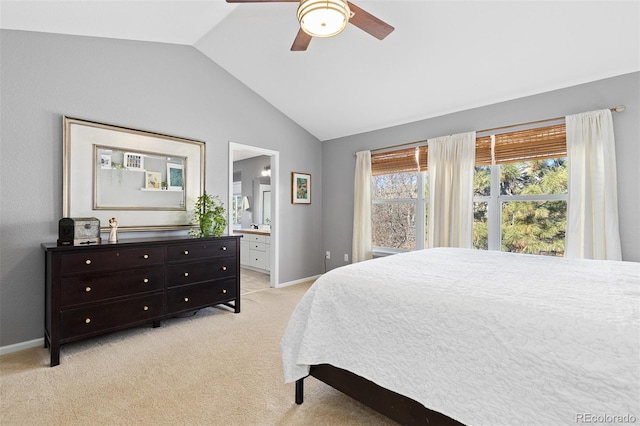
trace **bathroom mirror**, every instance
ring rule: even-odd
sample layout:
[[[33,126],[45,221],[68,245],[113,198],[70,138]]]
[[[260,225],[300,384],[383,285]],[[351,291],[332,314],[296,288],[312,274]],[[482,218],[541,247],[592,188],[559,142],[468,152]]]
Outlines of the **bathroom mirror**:
[[[191,210],[196,200],[204,191],[204,174],[205,144],[198,141],[70,118],[63,116],[63,217],[96,217],[100,220],[102,231],[108,230],[108,218],[117,217],[120,231],[181,229],[190,227]]]
[[[260,185],[260,191],[262,207],[262,217],[261,224],[267,225],[271,223],[271,192],[270,185]]]

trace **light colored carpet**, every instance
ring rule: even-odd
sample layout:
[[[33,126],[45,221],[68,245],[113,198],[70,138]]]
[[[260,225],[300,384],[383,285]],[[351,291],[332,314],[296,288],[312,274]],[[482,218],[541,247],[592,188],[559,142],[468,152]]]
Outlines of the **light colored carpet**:
[[[259,272],[245,268],[241,268],[241,293],[244,294],[265,289],[270,287],[270,275],[265,273]]]
[[[240,315],[222,308],[206,308],[192,316],[163,321],[160,328],[142,327],[61,346],[61,365],[50,368],[48,349],[34,348],[0,357],[0,425],[17,425],[373,425],[394,423],[312,377],[305,381],[305,403],[299,406],[294,403],[294,384],[284,384],[280,357],[279,342],[294,307],[311,283],[304,283],[280,289],[267,288],[243,295]]]

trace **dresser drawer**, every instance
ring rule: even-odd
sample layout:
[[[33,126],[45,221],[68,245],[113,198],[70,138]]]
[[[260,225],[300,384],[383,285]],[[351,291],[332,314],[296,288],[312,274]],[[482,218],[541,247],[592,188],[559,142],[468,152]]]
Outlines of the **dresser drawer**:
[[[250,250],[252,250],[265,251],[266,247],[265,243],[253,242],[252,244],[251,242]]]
[[[145,248],[138,248],[114,250],[88,250],[82,253],[77,253],[61,254],[60,274],[66,274],[97,271],[112,269],[122,269],[130,267],[153,265],[154,264],[162,264],[165,260],[163,247],[149,247]]]
[[[266,255],[265,251],[253,250],[253,248],[250,252],[249,266],[260,269],[267,269],[267,264]]]
[[[265,235],[247,234],[246,235],[247,239],[252,243],[256,242],[261,243],[265,243],[266,241],[266,237]]]
[[[193,283],[227,277],[232,277],[237,274],[236,261],[236,257],[226,257],[222,258],[216,258],[204,261],[196,262],[188,262],[171,264],[167,266],[166,283],[168,287],[180,286]]]
[[[150,322],[164,315],[164,293],[157,293],[134,298],[107,303],[95,306],[62,311],[60,321],[60,338],[64,339],[114,330],[131,324]]]
[[[235,278],[221,280],[201,283],[172,288],[167,291],[167,308],[169,313],[176,313],[213,305],[219,304],[236,298],[236,282]]]
[[[235,255],[236,249],[236,239],[219,241],[217,240],[212,240],[201,242],[187,243],[176,245],[172,245],[167,247],[168,262],[190,260],[222,256]]]
[[[164,270],[162,265],[150,268],[140,268],[122,271],[85,274],[61,278],[60,286],[61,296],[61,306],[64,307],[127,295],[146,292],[161,291],[164,287]]]

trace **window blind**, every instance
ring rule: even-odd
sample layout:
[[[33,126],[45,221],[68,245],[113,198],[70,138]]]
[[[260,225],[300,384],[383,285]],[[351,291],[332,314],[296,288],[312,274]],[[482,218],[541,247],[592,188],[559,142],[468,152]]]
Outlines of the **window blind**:
[[[371,160],[371,167],[373,176],[388,174],[409,173],[426,171],[427,167],[427,146],[419,146],[392,151],[377,153],[372,153]]]
[[[501,164],[561,157],[566,157],[566,127],[563,123],[554,125],[525,130],[509,132],[495,135],[495,145],[494,152],[496,164]],[[476,165],[491,165],[491,136],[484,136],[476,139]]]
[[[566,128],[565,123],[536,128],[496,134],[494,152],[496,164],[502,164],[525,161],[564,157],[566,156]],[[372,153],[372,172],[373,176],[387,174],[421,172],[427,170],[428,158],[428,151],[427,146],[419,146],[392,151]],[[492,160],[491,135],[476,138],[475,166],[491,166]]]

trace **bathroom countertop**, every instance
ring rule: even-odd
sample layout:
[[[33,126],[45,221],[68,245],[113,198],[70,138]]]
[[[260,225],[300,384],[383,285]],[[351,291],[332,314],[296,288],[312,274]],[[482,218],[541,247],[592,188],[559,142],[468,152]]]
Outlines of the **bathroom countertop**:
[[[248,234],[252,234],[270,236],[271,233],[270,230],[250,229],[236,229],[232,231],[234,232],[232,233]]]

